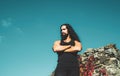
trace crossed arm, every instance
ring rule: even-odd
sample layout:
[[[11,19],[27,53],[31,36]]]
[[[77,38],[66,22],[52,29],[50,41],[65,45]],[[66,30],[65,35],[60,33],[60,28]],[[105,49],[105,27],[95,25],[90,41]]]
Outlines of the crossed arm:
[[[60,41],[55,41],[54,45],[53,46],[53,51],[56,52],[62,51],[67,52],[71,52],[80,51],[82,48],[82,46],[80,42],[76,41],[75,42],[75,46],[67,45],[62,46],[64,45],[60,45]]]

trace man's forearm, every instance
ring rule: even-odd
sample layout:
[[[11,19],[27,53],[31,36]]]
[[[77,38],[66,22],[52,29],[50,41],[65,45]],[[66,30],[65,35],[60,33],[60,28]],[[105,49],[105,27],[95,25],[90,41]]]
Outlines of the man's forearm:
[[[71,45],[63,46],[62,45],[58,46],[55,50],[56,52],[61,51],[63,51],[68,49],[72,46]]]
[[[80,51],[82,49],[80,47],[76,47],[72,46],[71,48],[65,50],[64,52],[73,52]]]
[[[76,50],[75,51],[73,47],[70,48],[65,50],[64,52],[75,52]]]

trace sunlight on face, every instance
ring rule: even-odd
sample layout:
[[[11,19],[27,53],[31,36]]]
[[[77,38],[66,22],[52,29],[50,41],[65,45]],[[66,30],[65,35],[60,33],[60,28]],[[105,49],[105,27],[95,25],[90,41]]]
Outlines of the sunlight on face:
[[[68,30],[64,24],[61,28],[61,32],[63,36],[64,35],[68,34]]]

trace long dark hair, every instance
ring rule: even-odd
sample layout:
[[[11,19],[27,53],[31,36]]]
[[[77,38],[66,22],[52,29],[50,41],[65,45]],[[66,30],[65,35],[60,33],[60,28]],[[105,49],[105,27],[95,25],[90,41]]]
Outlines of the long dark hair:
[[[70,24],[62,24],[60,28],[60,31],[62,26],[66,26],[66,27],[68,30],[68,32],[70,36],[70,38],[79,42],[81,42],[78,36]]]

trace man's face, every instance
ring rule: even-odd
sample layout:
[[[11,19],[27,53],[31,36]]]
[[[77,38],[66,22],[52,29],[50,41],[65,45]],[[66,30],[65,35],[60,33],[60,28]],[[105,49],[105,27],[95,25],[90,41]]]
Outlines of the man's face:
[[[68,30],[64,24],[61,28],[61,34],[63,35],[67,35],[68,34]]]
[[[61,34],[62,40],[65,40],[68,36],[68,30],[64,24],[61,28]]]

